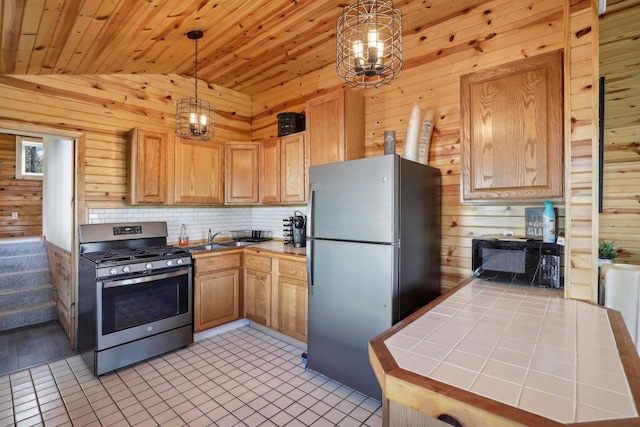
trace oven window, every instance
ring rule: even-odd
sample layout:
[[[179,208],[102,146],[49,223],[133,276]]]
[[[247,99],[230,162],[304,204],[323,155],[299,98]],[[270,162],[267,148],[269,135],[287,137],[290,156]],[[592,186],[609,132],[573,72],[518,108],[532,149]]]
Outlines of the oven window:
[[[174,316],[188,312],[188,274],[179,276],[155,280],[148,282],[107,288],[103,288],[102,306],[102,334],[105,335]]]
[[[521,274],[525,273],[526,263],[526,251],[518,250],[510,250],[490,248],[482,248],[482,270],[500,272]]]

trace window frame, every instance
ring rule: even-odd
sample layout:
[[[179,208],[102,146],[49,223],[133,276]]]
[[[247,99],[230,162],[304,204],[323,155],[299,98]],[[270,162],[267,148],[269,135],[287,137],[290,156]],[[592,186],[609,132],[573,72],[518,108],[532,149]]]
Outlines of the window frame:
[[[15,177],[16,179],[37,180],[43,180],[43,173],[34,173],[25,171],[25,160],[24,151],[26,146],[32,146],[41,147],[43,151],[43,157],[44,155],[44,142],[42,138],[21,136],[16,136],[16,158]]]

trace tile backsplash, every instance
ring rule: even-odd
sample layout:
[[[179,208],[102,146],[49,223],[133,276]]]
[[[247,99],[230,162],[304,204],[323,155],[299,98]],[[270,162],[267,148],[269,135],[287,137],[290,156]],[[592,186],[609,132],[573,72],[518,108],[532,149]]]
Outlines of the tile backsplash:
[[[213,233],[222,232],[218,237],[231,237],[230,230],[264,230],[271,231],[274,238],[283,238],[283,227],[282,220],[294,215],[294,211],[299,211],[306,215],[308,207],[304,206],[289,206],[267,207],[263,206],[249,207],[184,208],[153,208],[135,207],[112,209],[89,209],[89,223],[130,222],[166,221],[168,230],[168,243],[176,243],[183,223],[187,226],[188,235],[191,241],[202,241],[207,239],[208,230],[211,229]]]

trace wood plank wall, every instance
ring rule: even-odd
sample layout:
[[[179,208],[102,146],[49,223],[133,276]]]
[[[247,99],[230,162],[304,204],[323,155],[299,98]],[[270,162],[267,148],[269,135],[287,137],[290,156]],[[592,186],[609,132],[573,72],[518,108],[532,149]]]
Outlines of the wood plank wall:
[[[395,130],[398,137],[398,150],[401,154],[406,123],[414,102],[424,108],[438,110],[428,163],[442,170],[443,182],[443,282],[443,289],[451,288],[470,275],[470,247],[473,236],[499,233],[506,229],[524,235],[524,206],[505,204],[482,206],[460,203],[460,167],[459,131],[460,127],[459,86],[460,75],[480,69],[514,61],[529,56],[569,47],[568,24],[580,16],[565,18],[570,2],[566,0],[533,0],[525,3],[506,0],[492,0],[479,7],[472,7],[464,14],[445,19],[430,27],[405,29],[404,48],[405,67],[401,78],[388,87],[365,91],[365,144],[367,157],[383,153],[382,135],[384,130]],[[116,207],[124,205],[125,183],[125,132],[135,126],[162,128],[172,133],[175,99],[192,94],[192,80],[176,76],[156,75],[100,76],[0,76],[0,120],[39,124],[50,127],[84,132],[86,137],[86,171],[86,198],[88,207]],[[267,140],[277,136],[277,113],[284,111],[303,111],[305,101],[339,87],[333,64],[252,98],[214,85],[201,93],[216,105],[216,140]],[[589,263],[591,247],[585,238],[569,236],[585,254],[583,277],[596,277],[594,269]],[[581,163],[592,169],[588,152],[565,165],[572,180],[580,181],[583,176],[570,174],[573,169],[587,173]],[[588,207],[593,198],[588,189],[577,187],[572,196],[585,196],[579,201]],[[588,140],[594,124],[588,124],[573,134],[577,141]],[[568,64],[577,70],[592,70],[590,61],[576,61]],[[577,297],[591,298],[591,285],[587,285],[588,292],[576,293]],[[564,227],[565,207],[560,205],[560,228]],[[581,34],[582,41],[592,40],[593,36]]]
[[[72,319],[74,316],[72,309],[75,291],[73,285],[73,270],[74,270],[71,253],[45,240],[45,245],[48,257],[48,263],[51,274],[51,283],[54,289],[55,293],[54,297],[57,305],[58,313],[58,319],[73,343],[75,339],[75,330],[72,326]]]
[[[37,236],[42,235],[42,180],[15,179],[16,166],[16,144],[14,135],[0,134],[0,237]],[[18,212],[18,219],[12,219],[12,212]]]
[[[70,76],[51,75],[47,76],[0,76],[0,119],[20,124],[27,123],[65,130],[82,131],[86,136],[86,186],[85,191],[87,208],[104,207],[120,207],[125,205],[126,145],[125,133],[132,128],[164,129],[172,136],[174,131],[176,99],[193,96],[193,80],[174,75],[116,75]],[[199,93],[201,98],[209,100],[215,106],[215,141],[251,140],[251,97],[243,94],[214,85],[207,87],[201,83]]]
[[[640,124],[640,63],[640,0],[608,0],[607,12],[600,20],[600,72],[605,78],[604,164],[603,212],[599,215],[600,227],[600,239],[614,241],[621,252],[616,262],[640,263],[640,196],[638,192],[640,185]]]
[[[374,156],[383,154],[383,130],[396,130],[398,152],[401,153],[406,125],[414,102],[424,109],[437,110],[435,128],[429,155],[429,164],[441,170],[443,179],[442,284],[444,289],[450,288],[471,275],[470,249],[472,237],[487,234],[496,234],[508,229],[524,236],[524,205],[502,204],[487,206],[460,203],[460,134],[459,81],[462,74],[543,53],[564,48],[564,0],[536,0],[529,2],[495,0],[478,7],[469,9],[467,14],[446,19],[431,27],[405,30],[404,45],[404,69],[401,77],[389,86],[364,91],[365,107],[366,156]],[[333,65],[288,83],[279,88],[254,96],[253,139],[267,140],[277,135],[276,114],[283,111],[303,111],[305,102],[318,95],[339,88]],[[559,204],[560,228],[564,228],[564,206]]]
[[[597,1],[587,0],[575,0],[571,2],[566,24],[567,28],[566,36],[567,52],[565,59],[565,83],[568,87],[569,101],[565,112],[566,150],[565,163],[570,163],[570,169],[566,170],[565,198],[569,202],[566,206],[568,217],[572,219],[567,223],[567,233],[572,237],[567,243],[567,264],[571,267],[565,270],[565,278],[571,285],[564,290],[567,297],[597,302],[597,256],[598,234],[597,198],[598,164],[598,45],[597,40],[598,30]]]

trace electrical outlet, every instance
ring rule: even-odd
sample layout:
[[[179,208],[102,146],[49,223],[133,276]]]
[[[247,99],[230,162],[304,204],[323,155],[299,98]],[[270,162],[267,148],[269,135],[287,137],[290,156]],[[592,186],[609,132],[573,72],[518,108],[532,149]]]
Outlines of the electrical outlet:
[[[12,212],[11,217],[14,221],[15,220],[19,218],[19,216],[18,212]]]

